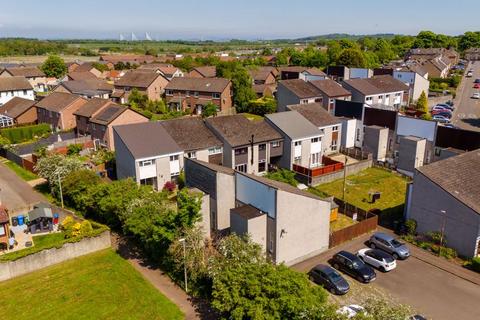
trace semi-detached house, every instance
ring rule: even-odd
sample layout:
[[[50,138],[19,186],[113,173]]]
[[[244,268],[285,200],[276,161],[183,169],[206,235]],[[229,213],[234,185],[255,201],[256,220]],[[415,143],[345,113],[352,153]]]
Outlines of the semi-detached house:
[[[0,77],[0,106],[1,106],[9,101],[14,97],[18,97],[30,100],[34,100],[35,98],[34,91],[31,84],[29,82],[25,77],[19,77],[15,76],[13,77]]]
[[[41,100],[35,105],[37,109],[37,115],[38,123],[49,123],[53,130],[66,130],[76,128],[76,119],[74,113],[87,102],[87,100],[77,95],[60,92],[54,92]]]
[[[0,72],[0,77],[25,77],[31,85],[35,91],[44,92],[47,90],[46,82],[47,84],[46,76],[39,68],[35,67],[14,67],[10,68],[7,68]]]

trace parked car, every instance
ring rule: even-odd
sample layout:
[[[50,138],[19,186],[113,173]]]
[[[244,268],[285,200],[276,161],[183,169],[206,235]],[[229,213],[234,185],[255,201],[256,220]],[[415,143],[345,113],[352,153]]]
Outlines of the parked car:
[[[383,272],[387,272],[392,270],[396,268],[396,262],[394,258],[389,254],[381,250],[377,249],[370,249],[366,248],[358,251],[357,255],[361,259],[366,263],[382,271]]]
[[[449,112],[453,111],[451,109],[444,106],[437,105],[433,107],[432,110],[433,111],[442,111]]]
[[[320,264],[310,270],[308,274],[310,279],[317,284],[322,286],[329,291],[334,294],[341,295],[346,294],[350,288],[348,283],[336,270],[329,266]]]
[[[432,120],[437,121],[437,122],[445,124],[446,123],[450,123],[450,119],[440,115],[433,115]]]
[[[480,83],[475,83],[473,87],[473,88],[478,89],[480,89]]]
[[[458,128],[454,125],[449,123],[444,123],[446,124],[442,124],[443,126],[449,128],[454,128],[452,129]]]
[[[431,111],[432,116],[433,115],[437,115],[442,116],[448,119],[451,119],[452,117],[452,113],[446,110],[441,111],[437,110],[435,111]]]
[[[448,109],[451,111],[454,111],[455,109],[455,108],[452,101],[448,101],[447,103],[440,103],[435,105],[435,107],[440,107]]]
[[[469,78],[473,76],[473,72],[470,71],[466,74],[467,75],[465,76]]]
[[[428,319],[421,315],[414,315],[410,317],[409,316],[409,320],[426,320]]]
[[[474,83],[480,83],[480,78],[478,78],[474,80]]]
[[[359,305],[352,304],[352,305],[343,306],[336,311],[337,314],[345,315],[348,319],[355,317],[357,314],[362,313],[366,313],[365,308]]]
[[[473,92],[472,98],[475,99],[480,99],[480,93],[476,92],[474,94]]]
[[[403,243],[399,241],[392,236],[384,233],[376,233],[372,235],[369,241],[370,248],[374,249],[377,248],[385,251],[390,254],[396,259],[405,259],[410,256],[410,252],[408,247]]]
[[[348,274],[356,279],[361,282],[368,283],[376,279],[376,273],[371,267],[367,265],[354,254],[346,251],[340,251],[334,255],[331,262],[334,268]]]

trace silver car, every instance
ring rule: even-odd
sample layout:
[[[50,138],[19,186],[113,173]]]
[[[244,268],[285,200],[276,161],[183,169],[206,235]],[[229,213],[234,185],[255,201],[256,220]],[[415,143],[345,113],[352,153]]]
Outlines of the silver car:
[[[392,255],[395,259],[399,259],[403,260],[409,258],[410,254],[409,248],[403,243],[397,240],[390,235],[383,233],[376,233],[370,237],[369,244],[370,248],[374,249],[377,248],[382,250]]]

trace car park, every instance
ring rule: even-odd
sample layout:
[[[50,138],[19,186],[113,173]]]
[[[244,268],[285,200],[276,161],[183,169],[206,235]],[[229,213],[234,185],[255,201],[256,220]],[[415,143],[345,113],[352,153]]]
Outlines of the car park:
[[[454,105],[453,107],[453,102],[450,101],[446,103],[440,103],[435,105],[434,107],[440,107],[450,110],[450,111],[454,111],[455,109]]]
[[[383,272],[387,272],[392,270],[396,268],[396,262],[394,258],[389,254],[381,250],[377,249],[370,249],[366,248],[358,251],[357,255],[361,259],[366,263],[382,271]]]
[[[370,237],[369,244],[370,248],[374,249],[377,248],[385,251],[390,254],[396,259],[407,259],[410,255],[410,251],[408,247],[403,243],[399,241],[392,236],[384,233],[377,232]]]
[[[442,116],[448,119],[451,119],[452,117],[452,113],[445,110],[446,111],[440,111],[436,110],[438,111],[431,111],[432,116],[433,115],[437,115]]]
[[[352,305],[347,305],[340,308],[335,312],[338,314],[340,314],[345,316],[349,319],[355,317],[357,314],[362,313],[366,313],[365,308],[359,305],[351,304]]]
[[[317,284],[321,285],[327,290],[334,294],[341,295],[345,294],[349,291],[350,287],[347,281],[333,268],[327,265],[319,264],[310,270],[308,274],[310,279]]]
[[[331,261],[334,268],[343,272],[351,276],[359,281],[364,283],[368,283],[376,279],[376,273],[371,267],[367,265],[354,254],[346,251],[340,251],[334,255]]]
[[[474,94],[473,92],[472,98],[475,99],[480,99],[480,93],[476,92]]]
[[[433,120],[440,123],[450,123],[450,119],[440,115],[433,115],[432,120]]]

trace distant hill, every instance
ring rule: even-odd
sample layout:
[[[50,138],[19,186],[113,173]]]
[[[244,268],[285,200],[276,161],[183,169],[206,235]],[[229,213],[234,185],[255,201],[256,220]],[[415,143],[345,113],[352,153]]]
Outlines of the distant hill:
[[[307,41],[328,40],[332,40],[345,39],[356,40],[364,37],[381,38],[392,38],[397,34],[387,33],[376,34],[362,35],[357,35],[338,33],[333,33],[335,34],[331,34],[312,36],[295,39],[292,39],[292,41]]]

